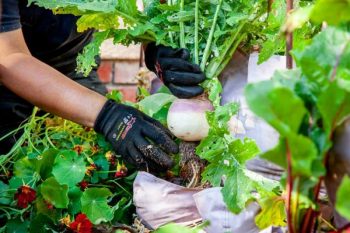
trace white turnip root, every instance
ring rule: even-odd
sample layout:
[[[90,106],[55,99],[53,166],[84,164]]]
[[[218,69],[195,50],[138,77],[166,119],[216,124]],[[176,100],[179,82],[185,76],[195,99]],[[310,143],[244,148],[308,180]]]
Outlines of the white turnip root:
[[[169,130],[177,137],[185,141],[199,141],[207,136],[209,131],[209,127],[208,123],[206,119],[206,112],[215,110],[209,100],[197,99],[176,99],[170,107],[167,118],[167,122]]]

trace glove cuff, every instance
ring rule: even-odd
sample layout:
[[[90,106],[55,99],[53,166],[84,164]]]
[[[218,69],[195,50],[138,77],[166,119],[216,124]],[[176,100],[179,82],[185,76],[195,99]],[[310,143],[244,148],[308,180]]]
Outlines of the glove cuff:
[[[158,46],[153,42],[147,45],[145,52],[145,63],[147,68],[151,71],[156,72],[155,64],[157,59],[157,56]]]
[[[115,113],[119,112],[116,110],[119,108],[119,104],[112,100],[107,100],[97,117],[94,125],[94,129],[97,133],[101,133],[105,135],[108,135],[109,131],[112,129],[115,124],[115,123],[119,116],[120,115]]]

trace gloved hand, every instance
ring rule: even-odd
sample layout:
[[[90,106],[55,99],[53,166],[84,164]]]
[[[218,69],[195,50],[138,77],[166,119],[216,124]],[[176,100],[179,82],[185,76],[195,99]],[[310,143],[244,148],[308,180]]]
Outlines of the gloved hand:
[[[173,162],[168,154],[174,153],[178,153],[178,145],[172,140],[170,132],[157,121],[134,108],[108,100],[97,117],[94,127],[95,131],[103,134],[112,145],[116,153],[120,155],[128,162],[135,165],[139,169],[149,168],[150,170],[157,171],[164,171],[173,166]]]
[[[203,93],[203,88],[199,84],[205,80],[205,76],[198,65],[189,62],[190,54],[188,50],[184,49],[174,49],[162,45],[158,45],[158,46],[153,43],[147,45],[145,52],[145,62],[148,69],[156,73],[157,75],[170,90],[174,95],[180,98],[189,98],[197,96]]]

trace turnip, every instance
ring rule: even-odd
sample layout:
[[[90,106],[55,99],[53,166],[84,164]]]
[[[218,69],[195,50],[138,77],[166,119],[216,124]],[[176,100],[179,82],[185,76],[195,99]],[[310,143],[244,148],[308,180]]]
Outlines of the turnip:
[[[214,110],[213,106],[210,101],[201,99],[176,99],[172,104],[169,110],[167,120],[168,127],[171,132],[177,137],[183,140],[188,141],[199,141],[207,136],[209,131],[209,127],[208,123],[206,119],[206,112]]]

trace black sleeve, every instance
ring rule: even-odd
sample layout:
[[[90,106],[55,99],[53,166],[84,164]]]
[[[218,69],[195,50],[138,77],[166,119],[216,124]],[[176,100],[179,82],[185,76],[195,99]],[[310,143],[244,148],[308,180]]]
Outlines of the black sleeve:
[[[0,32],[6,32],[15,30],[21,28],[18,0],[0,0],[1,4],[0,5],[1,10],[0,13]]]

